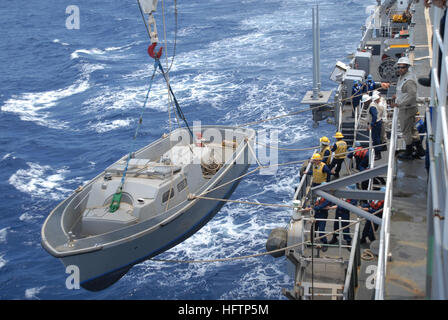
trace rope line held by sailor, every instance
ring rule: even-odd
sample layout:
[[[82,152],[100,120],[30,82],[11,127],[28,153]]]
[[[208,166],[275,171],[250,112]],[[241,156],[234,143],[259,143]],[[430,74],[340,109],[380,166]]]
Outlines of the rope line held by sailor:
[[[271,255],[278,252],[287,251],[296,247],[304,245],[311,245],[311,240],[306,240],[299,243],[282,248],[253,254],[241,256],[222,258],[211,259],[197,260],[191,260],[169,259],[163,259],[151,258],[150,261],[160,262],[177,263],[204,263],[227,262],[241,260],[260,257],[267,255]],[[338,233],[359,223],[366,220],[365,218],[359,218],[358,221],[353,222],[343,227],[333,231],[329,232],[322,236],[314,237],[314,242],[330,235]],[[371,214],[376,215],[382,211],[381,209]]]
[[[256,172],[261,169],[266,168],[278,166],[287,166],[299,164],[303,164],[305,162],[309,160],[310,159],[303,159],[305,160],[290,161],[290,162],[275,164],[265,165],[261,167],[259,166],[252,170],[246,173],[227,182],[209,190],[202,193],[196,196],[204,196],[211,192],[215,191],[227,185],[245,177]],[[357,149],[360,150],[369,150],[369,146],[364,148]],[[352,151],[348,151],[340,154],[348,154],[352,153]],[[379,144],[378,146],[388,145],[390,143]]]
[[[242,127],[250,126],[269,121],[271,121],[295,115],[302,113],[311,111],[315,109],[324,108],[322,107],[330,106],[328,107],[334,106],[334,103],[326,103],[328,104],[324,104],[313,107],[309,107],[305,109],[303,109],[286,114],[273,117],[265,119],[249,122],[238,125],[237,127],[241,128]],[[340,100],[340,102],[351,100],[355,95],[352,95],[348,97]],[[364,93],[366,94],[374,91],[376,90],[371,90],[366,92]]]

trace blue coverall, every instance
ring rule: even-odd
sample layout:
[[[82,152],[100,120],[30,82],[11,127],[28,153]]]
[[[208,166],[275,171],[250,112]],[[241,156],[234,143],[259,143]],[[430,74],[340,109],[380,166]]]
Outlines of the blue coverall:
[[[377,121],[378,113],[376,107],[372,105],[369,109],[369,112],[372,118],[372,120],[370,124],[371,128],[372,138],[373,147],[374,146],[381,144],[381,136],[382,120]],[[375,147],[375,155],[379,156],[380,154],[381,156],[380,148],[381,147]]]
[[[363,230],[362,234],[361,239],[364,242],[367,237],[370,241],[375,241],[375,237],[374,230],[376,231],[378,228],[378,224],[376,224],[370,221],[366,220]],[[369,213],[373,213],[377,211],[379,208],[377,209],[373,208],[372,205],[373,201],[370,201],[369,203],[362,205],[362,207],[367,208]],[[375,215],[379,217],[382,218],[382,211],[379,213]],[[374,225],[374,229],[372,228],[372,224]]]
[[[339,217],[343,220],[349,220],[350,218],[350,211],[338,205],[336,211],[335,215],[335,219],[339,219]],[[351,244],[352,239],[349,233],[351,228],[347,228],[342,231],[343,233],[343,239],[349,244]],[[346,221],[341,221],[341,227],[339,227],[339,221],[335,221],[333,230],[338,230],[339,228],[343,228],[350,224]],[[347,202],[353,205],[357,205],[357,200],[348,200]],[[339,233],[335,233],[334,235],[333,233],[333,239],[336,239]]]
[[[328,206],[332,206],[332,203],[324,199],[322,197],[318,204],[314,206],[314,217],[317,219],[327,219],[328,217],[328,209],[323,209]],[[315,228],[318,237],[324,235],[325,233],[326,221],[316,221]],[[321,239],[321,242],[326,244],[327,242],[327,238],[325,237]]]
[[[362,96],[363,91],[363,87],[362,86],[358,84],[354,84],[352,88],[352,100],[353,112],[353,116],[354,116],[356,108],[359,106]]]

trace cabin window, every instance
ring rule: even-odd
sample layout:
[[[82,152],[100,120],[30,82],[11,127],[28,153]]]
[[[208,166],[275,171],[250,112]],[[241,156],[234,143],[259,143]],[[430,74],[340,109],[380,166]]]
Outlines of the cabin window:
[[[184,179],[179,183],[177,184],[177,188],[178,192],[181,192],[187,185],[187,181],[188,180]]]
[[[162,203],[164,203],[168,201],[168,200],[174,196],[174,190],[172,187],[171,189],[165,192],[162,197]]]

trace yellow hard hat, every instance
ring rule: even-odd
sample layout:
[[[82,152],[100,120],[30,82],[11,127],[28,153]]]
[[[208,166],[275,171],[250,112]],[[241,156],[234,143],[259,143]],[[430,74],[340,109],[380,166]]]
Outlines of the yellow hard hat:
[[[319,153],[315,153],[315,155],[314,153],[311,159],[314,160],[322,160],[322,158],[320,154]]]
[[[335,136],[333,137],[338,138],[343,138],[344,137],[341,132],[336,132]]]
[[[330,141],[328,137],[324,136],[320,138],[320,143],[324,145],[329,145],[330,143]]]

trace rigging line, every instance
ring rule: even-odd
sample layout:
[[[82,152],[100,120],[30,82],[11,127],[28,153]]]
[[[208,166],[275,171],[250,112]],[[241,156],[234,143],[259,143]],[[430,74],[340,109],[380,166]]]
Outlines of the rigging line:
[[[176,54],[177,41],[178,25],[178,15],[177,0],[174,0],[174,6],[175,24],[175,30],[174,39],[173,52],[170,66],[167,68],[167,72],[169,73],[173,65],[175,56]]]
[[[173,99],[179,116],[184,122],[192,138],[193,138],[193,134],[184,115],[180,106],[178,102],[170,85],[169,80],[166,75],[162,66],[159,60],[157,58],[158,66],[167,83],[168,89],[171,94]]]
[[[256,141],[255,143],[259,145],[263,146],[267,148],[280,150],[291,151],[303,151],[312,150],[320,147],[318,146],[313,147],[296,149],[292,148],[286,148],[270,146]]]
[[[162,73],[164,76],[168,86],[167,90],[169,106],[168,108],[169,116],[169,122],[170,134],[172,130],[171,121],[171,116],[172,100],[170,96],[170,87],[169,76],[168,72],[165,76],[161,68]],[[164,7],[164,2],[163,0],[161,1],[162,13],[162,18],[164,34],[165,51],[165,60],[168,67],[167,41],[166,30],[165,16]],[[160,60],[159,62],[160,66],[161,66]]]
[[[171,108],[173,108],[173,112],[176,120],[179,126],[180,126],[179,120],[174,110],[172,98],[170,94],[170,90],[169,73],[164,74],[160,60],[156,59],[157,62],[163,75],[166,81],[167,85],[168,104],[169,122],[169,130],[171,135],[172,131],[171,116]],[[164,4],[164,0],[162,0],[161,4],[162,10],[162,18],[164,35],[165,53],[165,62],[168,67],[168,58],[166,28],[165,15]],[[172,166],[171,168],[171,179],[169,188],[169,192],[168,199],[165,209],[166,212],[169,207],[170,202],[172,195],[172,191],[174,192],[173,186],[174,182],[174,171]],[[172,141],[170,138],[170,149],[172,149]]]
[[[282,118],[299,114],[305,112],[312,111],[312,110],[328,106],[333,106],[335,102],[331,103],[329,103],[307,108],[290,113],[261,120],[245,123],[244,123],[236,127],[239,128],[244,127],[246,126],[258,124],[264,122],[270,121]],[[355,97],[355,94],[352,95],[344,99],[339,100],[342,102],[350,99],[350,100],[354,97]],[[375,88],[375,90],[371,90],[364,93],[362,94],[367,94],[376,90]]]
[[[197,199],[208,200],[226,202],[255,205],[262,206],[277,207],[290,208],[294,208],[294,206],[290,205],[280,204],[276,204],[264,203],[248,201],[240,200],[235,200],[218,198],[199,196],[192,196],[191,198]]]
[[[270,165],[259,166],[253,170],[233,179],[223,184],[204,192],[197,196],[203,196],[209,193],[225,186],[233,182],[243,178],[255,172],[264,168],[267,168],[277,166],[288,166],[288,165],[304,163],[305,162],[310,160],[308,159],[303,159],[305,160],[300,160],[283,163]],[[348,154],[354,152],[352,151],[348,151],[340,154]],[[385,144],[375,145],[378,146],[384,146],[390,144],[388,143],[383,143]],[[364,148],[357,149],[360,150],[365,150],[370,148],[368,146]]]
[[[138,134],[142,121],[143,117],[143,113],[147,103],[152,86],[153,81],[157,68],[156,64],[155,66],[154,64],[154,70],[150,80],[150,84],[145,98],[144,104],[143,104],[139,119],[136,130],[134,135],[133,140],[131,147],[131,151],[129,153],[124,172],[121,180],[120,187],[123,187],[128,167],[132,152],[132,150],[134,150],[136,138]]]
[[[142,17],[142,19],[144,23],[146,31],[148,35],[149,39],[151,39],[150,32],[149,34],[149,29],[145,19],[143,11],[141,6],[139,0],[136,0]]]
[[[122,192],[123,187],[125,182],[126,175],[128,170],[129,164],[135,145],[137,135],[142,122],[143,116],[143,112],[147,103],[152,86],[153,80],[158,66],[154,63],[154,70],[150,82],[149,86],[141,112],[131,147],[131,150],[128,155],[125,168],[119,185],[112,199],[109,207],[109,211],[113,213],[118,210],[121,202]]]
[[[143,120],[143,114],[146,104],[148,100],[149,96],[152,86],[153,80],[155,76],[157,68],[156,64],[155,66],[154,64],[154,70],[151,77],[150,82],[149,88],[148,88],[144,103],[140,114],[139,120],[133,140],[135,141],[139,131],[139,129]]]
[[[162,16],[163,28],[164,34],[165,52],[166,50],[165,56],[165,60],[167,68],[168,68],[168,59],[167,48],[168,48],[167,44],[166,27],[165,15],[164,6],[164,0],[161,1],[162,11]],[[167,75],[169,75],[169,71],[167,69]]]
[[[258,167],[253,170],[242,175],[227,182],[223,184],[211,189],[200,194],[199,196],[203,196],[209,193],[225,186],[238,180],[243,178],[244,177],[249,175],[261,169],[261,167]]]
[[[264,256],[270,254],[281,252],[285,252],[296,247],[308,244],[310,244],[310,240],[306,240],[299,243],[295,244],[282,248],[269,251],[242,256],[222,258],[203,260],[187,260],[165,259],[158,259],[152,258],[148,260],[160,262],[179,263],[202,263],[225,262],[242,260]],[[330,235],[338,233],[343,230],[347,229],[367,219],[365,218],[361,218],[356,221],[350,223],[344,227],[338,229],[324,234],[325,235],[319,236],[314,238],[315,241],[320,240]],[[377,212],[372,213],[372,215],[376,215],[384,210],[380,208]]]
[[[314,300],[314,238],[315,226],[314,213],[312,213],[311,218],[312,219],[311,224],[311,267],[311,284],[312,296],[312,300]]]

